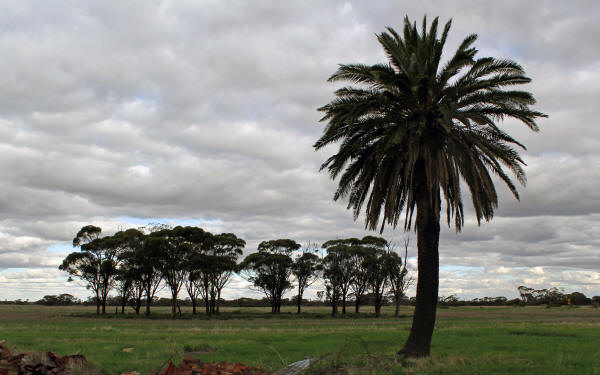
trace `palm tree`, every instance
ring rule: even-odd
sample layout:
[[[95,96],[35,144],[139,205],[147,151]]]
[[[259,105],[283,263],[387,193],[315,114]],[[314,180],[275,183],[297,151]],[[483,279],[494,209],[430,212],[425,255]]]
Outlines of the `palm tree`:
[[[421,31],[405,17],[403,35],[390,28],[376,36],[390,61],[373,65],[356,64],[342,65],[328,80],[332,82],[349,81],[357,86],[339,88],[335,93],[336,98],[318,110],[326,113],[321,121],[328,122],[323,135],[313,146],[318,150],[332,143],[339,143],[339,150],[324,162],[320,169],[327,169],[332,179],[339,177],[339,184],[333,199],[347,198],[356,220],[365,204],[365,227],[371,230],[388,225],[395,228],[405,211],[403,225],[405,230],[415,229],[417,233],[418,273],[416,304],[410,336],[399,354],[409,357],[428,357],[434,327],[439,283],[439,239],[442,192],[448,225],[453,221],[456,231],[460,231],[464,223],[464,213],[460,179],[469,187],[477,221],[491,219],[497,206],[497,194],[490,172],[503,181],[518,200],[518,193],[506,170],[510,171],[521,184],[525,185],[524,163],[515,148],[526,148],[497,126],[497,121],[507,118],[517,119],[534,131],[539,131],[535,119],[547,116],[530,108],[536,101],[529,92],[508,89],[513,86],[530,82],[521,66],[511,60],[475,57],[477,50],[472,46],[477,36],[472,34],[465,38],[449,61],[440,66],[443,48],[452,22],[447,22],[440,37],[437,32],[438,18],[434,19],[428,30],[425,17]],[[416,210],[416,220],[412,222]]]

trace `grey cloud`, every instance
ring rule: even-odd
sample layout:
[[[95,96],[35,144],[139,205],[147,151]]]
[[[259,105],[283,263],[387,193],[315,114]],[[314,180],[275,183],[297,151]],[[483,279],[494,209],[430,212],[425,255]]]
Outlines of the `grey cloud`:
[[[130,225],[124,217],[197,220],[206,229],[238,233],[248,241],[246,252],[253,251],[261,240],[287,236],[302,242],[366,234],[361,217],[355,222],[343,202],[330,202],[336,185],[317,169],[333,148],[315,153],[311,147],[323,128],[316,109],[329,101],[337,85],[325,82],[340,63],[373,63],[386,60],[373,35],[389,25],[399,29],[405,13],[420,22],[423,14],[454,20],[448,44],[449,52],[469,33],[478,33],[480,54],[515,58],[534,80],[528,87],[540,101],[537,107],[551,116],[541,122],[539,135],[510,120],[502,125],[529,149],[524,153],[529,181],[517,203],[499,183],[500,205],[493,222],[477,227],[468,204],[466,229],[460,234],[444,229],[441,245],[442,264],[503,268],[516,275],[515,267],[566,267],[584,283],[580,273],[598,269],[599,160],[600,132],[593,112],[600,97],[598,89],[600,52],[594,48],[598,35],[595,16],[600,9],[592,2],[483,3],[476,1],[409,3],[369,2],[289,2],[227,3],[161,2],[158,6],[144,1],[120,2],[95,1],[68,7],[59,2],[15,1],[2,7],[0,27],[3,33],[0,87],[0,268],[28,268],[23,277],[41,280],[33,271],[56,269],[60,256],[45,250],[54,243],[68,244],[80,226],[90,223],[102,226],[107,234]],[[443,290],[486,295],[509,289],[504,279],[486,278],[477,273],[455,274],[457,286]],[[552,273],[545,276],[547,282],[570,282],[567,275]],[[401,229],[383,231],[387,238],[400,239],[405,236]],[[61,293],[60,273],[47,286]],[[245,287],[243,281],[237,280],[234,289]],[[8,288],[0,282],[0,293]]]

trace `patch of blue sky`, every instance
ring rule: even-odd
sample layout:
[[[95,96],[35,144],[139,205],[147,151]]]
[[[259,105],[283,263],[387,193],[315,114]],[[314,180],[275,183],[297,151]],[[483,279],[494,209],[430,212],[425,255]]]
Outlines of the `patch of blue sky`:
[[[453,272],[460,272],[464,273],[471,272],[478,272],[480,273],[484,271],[484,267],[480,266],[472,266],[452,265],[444,265],[440,266],[440,271]]]
[[[8,268],[0,270],[0,274],[4,273],[19,272],[25,272],[29,269],[27,268]]]
[[[55,253],[60,253],[69,252],[73,251],[73,247],[71,243],[59,243],[50,246],[46,249],[50,252]]]
[[[157,96],[150,95],[144,94],[139,94],[135,96],[135,100],[137,101],[144,102],[144,103],[155,107],[158,105],[159,99]]]

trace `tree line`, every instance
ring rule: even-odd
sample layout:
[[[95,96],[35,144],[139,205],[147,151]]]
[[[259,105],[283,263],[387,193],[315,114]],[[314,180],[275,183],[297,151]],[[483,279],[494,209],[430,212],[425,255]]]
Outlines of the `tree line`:
[[[509,299],[503,296],[491,297],[487,296],[474,298],[469,300],[459,299],[456,295],[442,296],[438,297],[438,306],[442,307],[449,306],[457,307],[462,306],[533,306],[544,305],[551,306],[574,305],[590,305],[595,308],[600,307],[600,296],[587,297],[584,293],[576,291],[569,293],[564,293],[559,288],[535,289],[522,286],[517,289],[524,292],[520,297]],[[36,301],[23,300],[7,301],[0,301],[0,304],[33,304],[51,306],[96,305],[95,297],[89,297],[85,300],[79,299],[70,294],[65,293],[58,295],[47,295]],[[255,298],[242,297],[228,300],[222,298],[218,301],[221,306],[238,307],[265,307],[270,306],[269,300],[265,298]],[[323,306],[330,305],[331,301],[324,299],[324,291],[317,292],[318,299],[309,300],[302,299],[301,304],[307,306]],[[171,306],[171,299],[162,297],[153,300],[152,306]],[[375,297],[371,292],[362,296],[361,303],[370,306],[374,305]],[[285,298],[281,299],[282,306],[296,306],[298,302],[297,295],[293,298]],[[120,296],[111,295],[107,299],[107,305],[117,307],[121,302]],[[188,297],[178,299],[177,304],[181,306],[191,307],[192,303]],[[414,297],[409,298],[405,296],[402,303],[414,306],[416,302]],[[385,297],[384,305],[388,305],[393,301],[389,292]],[[559,298],[551,300],[548,296],[555,296]],[[349,301],[354,304],[354,298]]]
[[[380,237],[371,236],[331,240],[321,245],[311,244],[303,246],[291,239],[279,239],[262,241],[255,252],[238,261],[247,242],[232,233],[213,234],[198,227],[155,225],[124,230],[109,236],[103,236],[101,227],[88,225],[81,228],[72,241],[74,247],[80,249],[66,256],[59,268],[69,274],[69,280],[81,279],[92,292],[97,314],[105,314],[110,292],[116,292],[123,315],[129,303],[138,315],[145,303],[145,314],[149,314],[158,291],[164,288],[169,289],[171,300],[171,317],[175,319],[179,307],[178,301],[183,289],[191,302],[193,315],[197,313],[197,306],[203,302],[206,315],[219,313],[222,293],[234,273],[239,274],[265,295],[273,313],[280,313],[284,294],[292,289],[296,291],[297,312],[300,314],[304,291],[320,278],[326,289],[320,292],[330,302],[332,315],[345,314],[350,295],[354,301],[354,309],[357,314],[365,296],[373,296],[376,317],[380,315],[387,294],[392,296],[398,316],[399,307],[412,280],[406,267],[408,241],[404,245],[404,260],[395,245]]]
[[[536,289],[525,286],[518,286],[518,290],[520,297],[520,301],[522,305],[545,305],[549,306],[572,305],[588,305],[592,304],[596,305],[600,304],[600,296],[594,296],[590,299],[582,293],[577,291],[567,294],[562,290],[556,287]]]

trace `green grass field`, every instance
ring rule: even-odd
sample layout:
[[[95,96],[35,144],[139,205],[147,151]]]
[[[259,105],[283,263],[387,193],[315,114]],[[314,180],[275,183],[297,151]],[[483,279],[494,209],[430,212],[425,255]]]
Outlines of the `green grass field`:
[[[177,362],[185,355],[197,357],[206,361],[238,361],[272,370],[308,356],[322,359],[309,373],[318,374],[564,374],[600,375],[600,309],[560,307],[547,309],[542,307],[464,307],[440,309],[432,346],[432,355],[430,359],[399,363],[394,354],[402,346],[410,328],[412,309],[404,306],[401,319],[392,317],[390,310],[384,310],[384,317],[377,319],[369,315],[368,307],[362,317],[329,318],[327,308],[309,308],[298,318],[291,307],[284,310],[280,317],[271,316],[264,308],[225,309],[221,317],[208,320],[201,316],[191,319],[191,313],[184,310],[184,319],[173,321],[164,318],[169,314],[166,308],[154,309],[154,319],[116,316],[112,314],[97,319],[94,314],[94,307],[55,307],[2,305],[0,309],[0,339],[6,340],[8,346],[24,351],[54,351],[60,355],[80,353],[86,356],[91,365],[102,369],[105,374],[119,374],[130,369],[146,373],[172,359]]]

